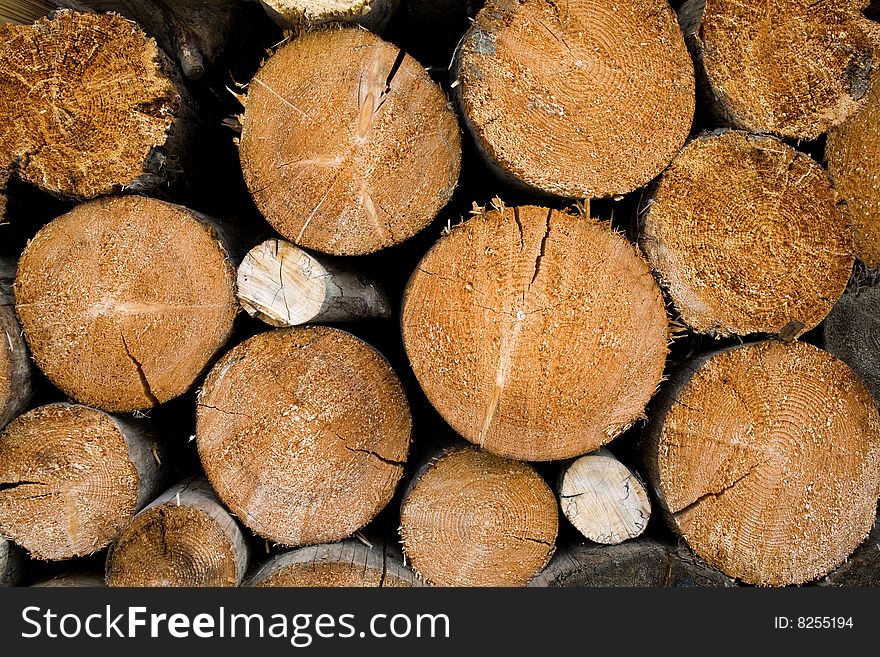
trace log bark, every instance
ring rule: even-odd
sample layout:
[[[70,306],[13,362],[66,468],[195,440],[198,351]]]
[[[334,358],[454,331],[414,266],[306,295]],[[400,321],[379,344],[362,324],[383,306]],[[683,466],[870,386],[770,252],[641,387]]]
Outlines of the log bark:
[[[218,497],[204,478],[194,478],[183,481],[169,489],[127,523],[110,549],[106,564],[106,581],[111,587],[205,587],[238,586],[243,581],[249,562],[249,546],[237,522],[221,504]]]
[[[647,433],[645,446],[647,473],[656,496],[666,511],[670,524],[700,557],[730,576],[758,586],[808,583],[834,569],[862,542],[874,523],[880,482],[880,419],[875,402],[857,376],[843,362],[807,343],[767,341],[700,357],[677,373],[661,393]]]
[[[868,536],[854,552],[848,557],[846,561],[819,582],[819,586],[836,587],[880,587],[880,522],[875,522],[874,526]]]
[[[401,242],[423,229],[449,200],[459,177],[461,147],[458,123],[443,91],[411,56],[363,29],[322,30],[296,38],[271,56],[249,85],[242,123],[240,154],[245,180],[261,213],[283,237],[303,247],[337,255],[367,254]]]
[[[69,588],[97,588],[106,587],[106,583],[102,574],[98,573],[71,571],[42,580],[31,585],[32,587]]]
[[[617,544],[637,537],[643,533],[649,520],[651,508],[647,492],[639,477],[606,450],[602,449],[577,459],[564,467],[558,485],[558,494],[563,514],[584,537],[599,544]]]
[[[638,0],[621,4],[608,0],[573,0],[563,5],[545,0],[489,0],[478,14],[459,48],[454,69],[454,83],[464,118],[483,156],[503,180],[526,189],[565,198],[609,197],[634,191],[660,173],[683,144],[690,130],[695,104],[693,66],[672,9],[662,0]]]
[[[141,197],[114,197],[83,204],[42,228],[21,255],[15,284],[16,308],[36,363],[56,386],[76,400],[110,411],[123,412],[150,408],[185,393],[230,335],[238,308],[235,298],[235,269],[216,224],[209,218],[179,206]]]
[[[232,349],[212,368],[199,395],[196,430],[198,451],[206,474],[222,500],[243,523],[259,535],[283,545],[296,546],[339,541],[367,524],[390,500],[401,477],[409,447],[412,422],[408,403],[402,385],[388,362],[370,346],[344,331],[325,327],[306,327],[263,332]]]
[[[640,218],[640,243],[656,274],[668,292],[682,321],[698,332],[724,336],[761,332],[777,334],[789,325],[800,324],[793,337],[818,325],[844,290],[853,265],[848,218],[825,171],[809,157],[771,137],[750,135],[736,130],[700,135],[681,151],[650,193]]]
[[[880,287],[868,287],[847,292],[837,302],[824,323],[824,346],[828,351],[851,367],[859,376],[875,399],[880,401]]]
[[[268,239],[250,250],[238,268],[237,283],[237,294],[240,304],[247,313],[275,327],[288,327],[310,323],[344,322],[372,319],[387,319],[392,315],[389,300],[377,283],[339,263],[315,256],[283,239]]]
[[[347,539],[338,543],[309,546],[281,553],[267,560],[248,580],[248,587],[412,587],[422,586],[415,574],[405,566],[400,556],[386,547],[378,545],[370,547],[355,539]]]
[[[33,395],[33,369],[27,347],[22,336],[22,331],[14,310],[13,282],[15,275],[16,264],[12,259],[0,258],[0,429],[19,414],[25,410]]]
[[[402,318],[403,341],[413,369],[429,401],[461,436],[493,452],[513,458],[537,461],[570,458],[594,450],[611,440],[644,415],[645,406],[661,380],[667,350],[668,326],[663,299],[645,260],[631,244],[600,222],[538,207],[505,208],[497,201],[494,208],[453,228],[424,257],[411,278],[404,296]]]
[[[13,24],[23,25],[31,23],[48,14],[54,9],[53,5],[43,0],[21,0],[11,1],[7,1],[0,3],[0,24],[12,23]]]
[[[710,108],[715,119],[725,124],[754,132],[770,132],[795,139],[813,139],[842,122],[862,105],[864,101],[878,43],[878,28],[861,13],[870,0],[843,0],[839,2],[805,3],[798,0],[774,0],[762,3],[743,3],[736,0],[689,0],[679,9],[680,22],[695,61],[704,103]]]
[[[454,448],[424,461],[409,484],[401,505],[400,533],[405,557],[416,572],[428,583],[439,586],[518,586],[526,584],[549,560],[553,552],[558,529],[558,514],[556,500],[550,488],[531,466],[494,455],[472,446]]]
[[[401,0],[260,0],[268,15],[280,26],[286,29],[301,28],[338,22],[359,24],[373,32],[379,33],[383,31],[399,6]]]
[[[0,588],[15,586],[21,582],[24,576],[25,565],[27,561],[24,551],[12,542],[0,537]]]
[[[63,11],[30,25],[4,25],[0,27],[0,127],[0,187],[13,175],[57,196],[84,199],[119,191],[146,192],[163,188],[180,178],[185,165],[187,144],[197,125],[191,99],[179,82],[174,64],[134,23],[116,15]]]
[[[36,408],[13,420],[0,435],[0,532],[28,550],[32,557],[43,560],[60,560],[92,554],[108,546],[126,522],[161,490],[167,465],[162,465],[162,450],[149,425],[112,416],[92,408],[66,403],[56,403]]]
[[[528,585],[534,587],[735,587],[735,582],[716,569],[703,562],[685,547],[676,548],[648,539],[640,539],[609,546],[586,543],[578,544],[557,552],[549,564]]]

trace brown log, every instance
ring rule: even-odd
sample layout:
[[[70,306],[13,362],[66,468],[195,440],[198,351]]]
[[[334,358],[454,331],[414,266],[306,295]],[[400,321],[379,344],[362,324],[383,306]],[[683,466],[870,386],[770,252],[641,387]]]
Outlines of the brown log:
[[[339,541],[364,526],[389,502],[401,477],[410,442],[412,420],[403,387],[389,363],[370,346],[344,331],[323,326],[272,330],[249,339],[228,352],[211,370],[199,395],[196,428],[198,450],[204,470],[221,499],[243,523],[258,534],[282,545],[296,546]]]
[[[826,350],[849,365],[859,376],[875,399],[880,403],[880,287],[875,286],[863,288],[857,287],[846,293],[839,299],[824,323],[824,345]]]
[[[699,556],[730,576],[751,584],[766,585],[798,584],[813,580],[833,570],[862,542],[874,523],[880,484],[880,419],[875,402],[855,373],[835,357],[803,342],[765,341],[701,357],[681,370],[660,394],[646,437],[646,460],[650,482],[673,527]]]
[[[458,124],[442,90],[410,55],[362,29],[335,29],[309,33],[293,40],[271,56],[249,85],[241,132],[240,155],[245,179],[257,205],[270,224],[285,238],[303,247],[337,255],[366,254],[404,241],[429,224],[450,198],[459,176],[461,149]]]
[[[737,0],[687,0],[679,11],[681,25],[696,62],[697,78],[706,103],[716,119],[728,125],[756,132],[771,132],[790,138],[813,139],[842,122],[862,105],[865,99],[869,76],[876,60],[874,50],[880,43],[876,24],[866,19],[862,12],[870,0],[849,0],[809,3],[798,0],[771,0],[767,2],[741,2]]]
[[[641,217],[640,245],[680,314],[682,321],[698,332],[723,336],[756,332],[779,333],[789,325],[798,325],[792,337],[814,327],[825,317],[844,290],[853,265],[847,212],[838,205],[838,198],[825,171],[815,161],[774,138],[735,131],[722,131],[697,137],[675,159],[650,194]]]
[[[162,451],[148,424],[112,416],[92,408],[62,402],[36,408],[13,420],[0,434],[0,535],[7,536],[26,549],[35,559],[59,560],[92,554],[110,544],[124,524],[161,490],[166,465],[162,465]]]
[[[23,550],[13,543],[0,536],[0,587],[8,587],[15,586],[22,581],[27,558]]]
[[[221,504],[205,478],[194,478],[182,482],[170,488],[127,523],[110,549],[106,564],[106,579],[109,587],[205,587],[238,586],[243,581],[249,562],[249,546],[237,522]]]
[[[411,587],[422,586],[415,574],[405,566],[401,558],[386,547],[375,545],[371,547],[355,539],[347,539],[338,543],[309,546],[280,553],[266,561],[248,580],[248,586],[263,587]]]
[[[664,0],[632,0],[621,4],[610,0],[571,0],[563,4],[541,0],[489,0],[475,19],[458,52],[454,73],[454,83],[465,119],[483,156],[504,180],[532,190],[566,198],[605,197],[628,193],[650,181],[663,170],[684,142],[690,130],[695,104],[693,66],[673,11]]]
[[[48,588],[101,588],[106,586],[103,574],[99,573],[76,571],[70,571],[45,579],[41,580],[31,585],[33,587]]]
[[[880,587],[880,522],[876,522],[868,536],[846,560],[846,561],[819,582],[819,586],[838,587]]]
[[[667,350],[668,326],[663,299],[646,263],[637,249],[604,223],[539,207],[505,208],[496,202],[496,208],[456,226],[429,251],[413,274],[405,293],[402,316],[403,340],[414,372],[430,402],[461,436],[489,450],[508,457],[534,461],[571,458],[599,448],[643,416],[645,407],[661,380]]]
[[[42,228],[21,255],[15,284],[16,308],[36,363],[55,385],[76,400],[110,411],[123,412],[149,408],[185,393],[230,335],[238,308],[234,294],[235,270],[216,224],[209,218],[179,206],[141,197],[114,197],[83,204]]]
[[[530,465],[497,456],[473,446],[454,448],[424,461],[414,476],[402,500],[400,532],[405,558],[426,582],[439,586],[518,586],[526,584],[549,560],[553,552],[558,529],[557,502],[550,488]]]
[[[25,410],[33,395],[33,369],[27,347],[22,336],[22,331],[14,310],[13,283],[15,275],[16,264],[12,259],[0,258],[0,430],[16,416]]]
[[[382,32],[400,4],[400,0],[260,0],[268,15],[280,26],[286,29],[320,25],[337,22],[358,24],[374,32]]]

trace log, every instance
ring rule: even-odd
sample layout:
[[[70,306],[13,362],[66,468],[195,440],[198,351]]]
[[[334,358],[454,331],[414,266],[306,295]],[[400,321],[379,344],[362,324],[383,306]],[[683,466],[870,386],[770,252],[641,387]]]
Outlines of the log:
[[[307,26],[318,26],[328,23],[355,23],[377,33],[382,32],[398,8],[401,0],[259,0],[271,19],[284,29],[303,28]]]
[[[32,557],[42,560],[60,560],[92,554],[108,546],[125,523],[160,492],[167,464],[163,465],[161,447],[149,426],[140,421],[125,420],[85,406],[66,403],[55,403],[36,408],[13,420],[0,434],[0,532],[28,550]]]
[[[391,315],[390,302],[382,289],[372,280],[339,263],[315,256],[283,239],[269,239],[251,249],[244,258],[238,269],[237,282],[237,296],[242,307],[248,314],[276,327],[288,327],[309,323],[343,322],[373,319],[388,319]]]
[[[45,579],[41,580],[31,585],[32,587],[69,588],[99,588],[106,587],[106,583],[102,574],[98,573],[75,571],[70,571]]]
[[[495,208],[473,217],[443,236],[420,262],[405,291],[402,315],[403,341],[414,372],[429,401],[462,437],[502,456],[532,461],[572,458],[599,448],[643,416],[645,407],[660,382],[667,351],[668,327],[664,301],[645,260],[629,242],[601,222],[538,207],[505,208],[496,201]]]
[[[643,533],[649,520],[651,508],[647,492],[639,477],[604,448],[575,460],[563,468],[558,487],[558,493],[563,514],[585,538],[599,544],[617,544],[637,537]]]
[[[30,25],[0,25],[0,119],[0,187],[13,175],[57,196],[84,199],[123,190],[140,193],[164,188],[179,178],[184,167],[187,143],[197,124],[191,98],[179,83],[174,63],[134,23],[116,15],[63,11]]]
[[[847,212],[838,205],[838,198],[824,169],[809,157],[771,137],[749,135],[738,130],[702,134],[681,151],[649,195],[640,219],[640,243],[650,263],[672,300],[683,322],[698,332],[719,336],[744,335],[755,332],[780,333],[789,325],[797,325],[792,338],[818,325],[844,290],[853,265]]]
[[[735,587],[734,581],[700,560],[686,548],[675,548],[650,539],[638,539],[620,544],[607,546],[584,543],[571,546],[557,552],[549,564],[528,584],[532,587]]]
[[[147,198],[126,196],[102,199],[81,205],[42,228],[21,255],[15,284],[16,308],[36,364],[58,388],[78,401],[110,411],[124,412],[152,408],[186,392],[230,335],[238,308],[235,298],[235,268],[215,221],[179,206]]]
[[[703,100],[717,122],[755,132],[769,132],[796,139],[813,139],[842,122],[862,105],[875,58],[872,53],[878,42],[878,28],[861,13],[870,0],[846,0],[811,3],[794,0],[772,0],[760,3],[741,2],[737,0],[687,0],[679,11],[681,25],[693,55]]]
[[[240,585],[246,573],[249,559],[249,547],[242,531],[235,519],[224,508],[206,480],[202,477],[186,480],[170,488],[127,523],[110,549],[106,563],[106,582],[111,587],[231,587]]]
[[[16,263],[9,258],[0,258],[0,430],[16,416],[25,410],[33,395],[33,370],[30,358],[14,308],[13,283],[15,275]]]
[[[422,579],[435,586],[522,586],[550,561],[558,530],[557,502],[550,488],[530,465],[497,456],[473,446],[453,448],[423,462],[411,481],[402,501],[400,516],[400,533],[405,557]]]
[[[833,570],[862,542],[874,524],[880,483],[880,419],[875,402],[854,372],[841,361],[811,345],[798,342],[765,341],[699,357],[672,378],[667,389],[662,391],[647,431],[645,449],[648,478],[673,527],[699,556],[730,576],[750,584],[774,586],[809,582]]]
[[[876,522],[865,541],[849,556],[847,560],[818,583],[820,586],[833,587],[875,587],[880,586],[880,522]]]
[[[206,474],[221,499],[243,523],[258,534],[286,547],[341,541],[368,523],[390,500],[401,477],[409,448],[412,420],[404,389],[390,365],[375,349],[344,331],[326,327],[302,327],[269,331],[250,338],[228,352],[211,370],[198,397],[196,432],[199,455]]]
[[[51,12],[54,8],[52,4],[43,0],[6,0],[0,3],[0,24],[10,23],[15,24],[22,25],[31,23]]]
[[[451,196],[460,172],[461,144],[457,119],[442,90],[414,59],[395,46],[362,29],[323,30],[301,36],[276,51],[251,81],[241,122],[240,156],[244,177],[259,210],[283,237],[301,246],[336,255],[357,255],[373,252],[408,239],[432,221]]]
[[[23,579],[25,566],[27,559],[23,550],[10,541],[0,537],[0,588],[5,587],[17,586]]]
[[[867,287],[850,291],[843,295],[837,302],[823,324],[825,349],[851,367],[860,377],[874,398],[880,402],[880,287]]]
[[[309,546],[279,553],[268,560],[248,579],[248,586],[259,587],[395,587],[412,587],[421,585],[413,572],[405,566],[400,557],[384,547],[376,546],[370,547],[355,539],[347,539],[338,543]]]
[[[479,149],[496,174],[509,183],[529,190],[566,198],[609,197],[633,191],[659,174],[685,142],[691,126],[695,105],[693,66],[672,8],[663,0],[634,0],[620,4],[612,0],[571,0],[564,5],[544,0],[488,0],[466,34],[456,57],[453,79],[462,113]]]
[[[880,188],[880,154],[877,147],[880,142],[880,75],[874,75],[872,80],[864,107],[839,126],[829,131],[825,149],[825,156],[829,173],[839,193],[845,200],[852,216],[854,252],[859,259],[869,267],[875,268],[880,267]]]

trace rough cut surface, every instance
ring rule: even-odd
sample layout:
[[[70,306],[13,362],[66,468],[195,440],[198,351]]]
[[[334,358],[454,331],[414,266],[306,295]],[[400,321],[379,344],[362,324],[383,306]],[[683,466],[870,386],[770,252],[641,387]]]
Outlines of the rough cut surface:
[[[818,584],[823,586],[844,587],[880,587],[880,522],[876,522],[867,538],[846,561],[833,571]]]
[[[843,362],[807,343],[770,341],[728,350],[696,361],[681,371],[660,394],[660,404],[649,428],[646,453],[654,490],[668,512],[671,523],[698,555],[727,574],[750,584],[769,585],[799,584],[818,578],[839,565],[863,541],[874,523],[880,482],[880,419],[874,400],[857,376]]]
[[[245,180],[260,211],[280,234],[298,245],[337,255],[366,254],[402,242],[424,228],[450,199],[460,173],[461,145],[457,120],[442,90],[416,61],[395,46],[360,28],[322,30],[296,38],[272,55],[250,83],[242,125],[240,156]]]
[[[235,515],[257,534],[283,545],[298,546],[342,540],[366,524],[388,503],[401,476],[409,447],[412,422],[405,393],[393,369],[377,351],[346,332],[324,327],[271,330],[248,339],[227,353],[211,370],[199,395],[197,417],[197,445],[202,464],[215,491]]]
[[[659,180],[643,211],[640,244],[684,322],[696,331],[723,336],[756,332],[778,333],[791,322],[802,322],[802,332],[813,328],[827,315],[837,298],[843,293],[854,262],[847,214],[841,206],[826,172],[815,161],[772,137],[752,136],[738,130],[699,135],[680,153]]]
[[[318,25],[329,22],[351,22],[360,24],[373,32],[379,32],[384,28],[400,4],[400,0],[260,0],[267,13],[276,23],[285,28],[298,27],[305,25]]]
[[[520,586],[526,584],[551,558],[558,529],[557,502],[551,490],[540,476],[527,464],[499,457],[472,446],[454,449],[424,464],[414,479],[404,497],[401,509],[401,538],[406,559],[429,584],[441,586]]]
[[[497,454],[525,460],[554,460],[582,455],[610,441],[643,415],[645,406],[660,382],[667,351],[668,325],[662,296],[645,261],[632,245],[601,222],[538,207],[495,209],[456,226],[428,252],[413,275],[405,293],[402,315],[403,341],[414,372],[430,402],[461,436]]]
[[[563,3],[547,0],[488,0],[464,38],[457,58],[456,79],[462,111],[480,149],[503,177],[548,194],[569,198],[610,196],[628,193],[650,181],[665,167],[684,142],[690,130],[695,104],[693,66],[674,14],[665,0],[573,0]]]
[[[235,270],[217,233],[204,217],[182,207],[143,197],[110,197],[81,205],[42,228],[21,255],[15,284],[16,308],[36,363],[55,385],[76,400],[107,410],[121,412],[149,408],[185,393],[230,335],[237,308],[234,294]]]
[[[824,323],[824,348],[846,363],[857,373],[876,400],[880,401],[880,287],[871,287],[848,292],[839,299]]]

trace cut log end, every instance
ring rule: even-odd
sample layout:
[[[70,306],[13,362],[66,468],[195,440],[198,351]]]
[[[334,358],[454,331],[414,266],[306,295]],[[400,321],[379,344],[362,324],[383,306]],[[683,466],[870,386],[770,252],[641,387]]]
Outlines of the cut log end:
[[[282,28],[296,28],[302,26],[313,26],[333,22],[356,23],[365,27],[374,32],[381,32],[386,26],[398,7],[401,0],[260,0],[268,15]]]
[[[666,394],[649,430],[648,461],[652,483],[673,525],[697,554],[729,575],[751,584],[770,585],[798,584],[816,579],[840,564],[866,536],[874,522],[880,482],[880,420],[875,402],[856,375],[844,363],[809,344],[770,341],[721,352],[681,372]]]
[[[458,123],[441,89],[411,56],[363,29],[324,30],[301,36],[278,50],[251,81],[242,122],[240,154],[245,179],[259,209],[279,234],[299,245],[338,256],[370,253],[404,241],[426,226],[450,199],[459,175],[461,147]]]
[[[880,287],[870,287],[859,291],[848,292],[839,299],[824,323],[824,348],[849,365],[860,377],[876,400],[880,401]]]
[[[402,503],[400,531],[405,555],[415,570],[430,584],[442,586],[523,586],[547,563],[553,553],[558,527],[557,504],[552,492],[541,477],[527,464],[498,457],[475,447],[469,446],[450,451],[427,465],[411,485]]]
[[[215,490],[240,520],[258,534],[283,545],[297,546],[337,541],[347,537],[370,521],[389,501],[401,476],[409,447],[412,420],[403,387],[387,361],[369,345],[340,330],[323,327],[278,329],[257,335],[234,348],[212,368],[198,399],[197,442],[202,464]]]
[[[441,239],[421,261],[406,290],[402,316],[403,339],[412,367],[427,397],[451,426],[466,439],[498,454],[524,460],[552,460],[578,456],[606,444],[641,417],[660,381],[667,351],[668,331],[666,310],[660,292],[644,259],[631,244],[604,224],[544,208],[526,207],[495,209],[462,224]]]
[[[641,246],[671,297],[683,321],[698,332],[720,335],[744,335],[755,332],[778,333],[792,322],[802,322],[801,333],[814,327],[825,317],[844,290],[853,265],[847,213],[837,204],[837,196],[825,171],[815,161],[772,137],[752,136],[736,130],[699,136],[687,146],[664,173],[650,197],[642,219]]]

